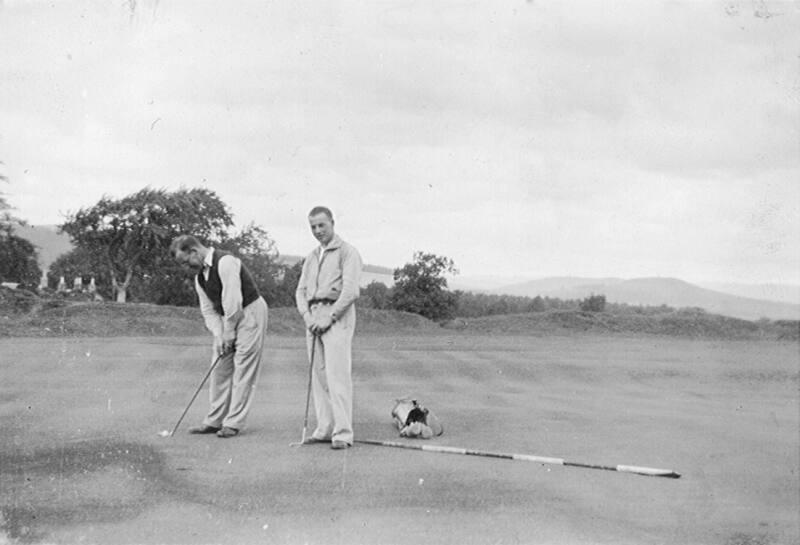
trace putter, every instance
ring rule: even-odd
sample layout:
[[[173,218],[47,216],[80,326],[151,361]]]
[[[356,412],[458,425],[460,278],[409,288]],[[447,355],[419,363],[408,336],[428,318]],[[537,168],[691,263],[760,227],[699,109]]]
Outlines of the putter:
[[[313,338],[309,367],[307,393],[306,399],[305,412],[301,441],[297,443],[290,443],[290,446],[300,446],[304,444],[306,440],[309,408],[311,391],[315,349],[317,342],[317,335],[314,333]]]
[[[170,437],[174,435],[185,416],[212,372],[222,358],[231,353],[232,352],[224,352],[217,357],[208,370],[185,409],[176,423],[172,431],[164,430],[158,433],[161,437]]]

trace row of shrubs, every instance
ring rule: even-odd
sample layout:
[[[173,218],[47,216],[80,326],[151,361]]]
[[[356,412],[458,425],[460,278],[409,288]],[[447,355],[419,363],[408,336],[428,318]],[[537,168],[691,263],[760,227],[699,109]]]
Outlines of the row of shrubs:
[[[457,318],[446,323],[443,327],[469,333],[500,335],[523,335],[533,333],[555,333],[569,331],[575,332],[660,335],[677,337],[752,340],[800,341],[800,320],[765,320],[751,321],[708,313],[694,309],[679,309],[654,314],[605,312],[601,313],[576,310],[557,310],[535,313],[527,313],[474,318]]]
[[[496,335],[519,335],[576,332],[661,335],[696,338],[800,340],[800,320],[766,320],[751,321],[711,314],[696,308],[674,309],[667,307],[638,307],[614,305],[602,313],[571,308],[469,318],[462,317],[440,323],[443,329]],[[150,305],[97,303],[98,307],[86,304],[93,300],[87,293],[48,293],[41,296],[25,290],[0,288],[0,318],[7,326],[0,328],[0,335],[37,334],[33,331],[26,333],[26,328],[32,328],[45,335],[58,334],[57,328],[77,331],[85,320],[77,316],[74,325],[63,321],[72,319],[73,309],[85,316],[92,315],[105,322],[99,335],[125,334],[124,328],[133,327],[140,334],[203,334],[202,325],[197,307],[165,307]],[[396,329],[428,331],[435,325],[414,314],[400,313],[384,313],[368,308],[361,311],[369,318],[359,326],[359,330],[379,331]],[[277,333],[297,333],[302,331],[302,324],[293,308],[276,308],[271,313],[271,329]],[[114,325],[115,317],[128,322]],[[176,331],[166,330],[181,325]],[[18,322],[14,328],[10,322]],[[376,327],[368,327],[367,321]]]

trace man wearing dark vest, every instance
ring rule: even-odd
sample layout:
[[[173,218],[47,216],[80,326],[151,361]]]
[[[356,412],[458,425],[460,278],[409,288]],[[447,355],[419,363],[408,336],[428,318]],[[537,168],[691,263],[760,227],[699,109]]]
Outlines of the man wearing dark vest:
[[[252,401],[252,395],[258,379],[260,363],[267,328],[268,312],[267,304],[261,296],[250,273],[239,259],[230,254],[203,245],[192,235],[182,235],[173,240],[170,250],[177,261],[196,270],[195,285],[206,327],[213,334],[212,360],[222,357],[210,377],[209,395],[210,399],[210,409],[201,426],[190,428],[189,432],[197,434],[215,434],[222,438],[234,437],[242,430]]]

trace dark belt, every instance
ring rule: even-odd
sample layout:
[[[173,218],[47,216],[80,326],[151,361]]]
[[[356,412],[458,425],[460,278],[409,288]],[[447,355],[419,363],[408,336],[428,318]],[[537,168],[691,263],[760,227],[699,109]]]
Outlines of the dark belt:
[[[313,299],[308,301],[309,306],[310,305],[314,305],[318,304],[331,305],[335,303],[336,301],[335,299],[325,298],[321,298],[319,299]]]

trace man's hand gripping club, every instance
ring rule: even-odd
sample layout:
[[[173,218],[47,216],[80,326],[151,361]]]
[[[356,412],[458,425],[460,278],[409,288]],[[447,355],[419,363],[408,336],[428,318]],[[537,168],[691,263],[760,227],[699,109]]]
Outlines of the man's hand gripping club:
[[[213,343],[213,354],[217,357],[231,353],[235,352],[235,339],[225,340],[223,338],[215,336]]]
[[[315,336],[320,336],[329,330],[333,323],[331,313],[317,312],[315,317],[309,310],[303,317],[306,328]]]

